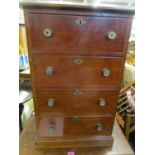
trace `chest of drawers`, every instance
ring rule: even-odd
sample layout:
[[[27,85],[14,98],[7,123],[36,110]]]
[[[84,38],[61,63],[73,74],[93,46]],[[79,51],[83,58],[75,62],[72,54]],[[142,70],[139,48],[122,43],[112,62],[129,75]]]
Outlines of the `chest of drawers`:
[[[33,94],[36,120],[37,134],[35,141],[36,147],[61,147],[108,146],[112,145],[113,141],[112,132],[115,115],[117,100],[120,88],[125,59],[132,20],[132,14],[130,11],[109,9],[103,8],[97,9],[93,9],[88,6],[84,7],[64,5],[31,5],[28,3],[23,5],[24,9],[29,54],[30,66],[32,75],[31,75],[33,86]]]

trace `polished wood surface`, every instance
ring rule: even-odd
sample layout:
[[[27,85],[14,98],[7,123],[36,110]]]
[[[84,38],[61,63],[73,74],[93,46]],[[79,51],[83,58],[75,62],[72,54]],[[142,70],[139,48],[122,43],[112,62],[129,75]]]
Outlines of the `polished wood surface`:
[[[95,50],[97,54],[98,53],[103,53],[103,51],[110,52],[124,52],[125,41],[127,33],[127,29],[129,20],[128,18],[122,18],[121,15],[116,18],[112,13],[110,17],[106,17],[106,15],[100,17],[84,16],[63,15],[47,14],[28,14],[29,25],[29,29],[31,45],[31,49],[37,53],[43,53],[45,52],[59,54],[69,54],[78,53],[82,55],[83,53],[87,52],[91,55]],[[107,38],[107,33],[113,29],[117,34],[116,40],[111,40]],[[45,28],[49,28],[53,31],[53,35],[48,38],[44,36],[43,32]],[[83,24],[79,25],[77,24],[78,20],[82,20]]]
[[[121,75],[122,69],[123,59],[119,57],[93,57],[83,56],[85,57],[79,56],[66,56],[44,55],[37,55],[32,58],[32,60],[34,71],[35,83],[35,87],[40,88],[50,88],[48,87],[57,88],[90,88],[96,88],[111,87],[114,89],[118,88],[120,84]],[[49,76],[45,74],[47,67],[53,67],[54,71],[53,75]],[[103,74],[103,69],[107,67],[110,71],[110,75],[106,77]],[[77,64],[74,62],[78,59],[82,60],[81,64]]]
[[[112,6],[110,2],[110,4],[105,4],[98,1],[92,0],[84,1],[86,0],[81,0],[77,1],[73,0],[60,0],[62,1],[54,0],[46,0],[42,1],[38,0],[21,0],[20,5],[26,7],[39,7],[56,8],[74,9],[82,9],[86,10],[88,9],[92,11],[94,10],[98,10],[110,12],[116,12],[129,13],[133,14],[134,12],[134,6],[126,4],[127,5],[118,5],[117,0]]]
[[[35,120],[33,115],[29,120],[20,136],[20,147],[19,154],[22,155],[48,155],[67,155],[67,152],[71,151],[75,152],[75,155],[132,155],[134,154],[133,151],[127,141],[121,130],[116,121],[115,120],[112,136],[113,134],[114,139],[114,143],[113,143],[112,147],[99,147],[79,148],[73,147],[62,149],[63,148],[55,149],[56,148],[48,149],[36,149],[34,142],[36,135],[36,133]],[[60,142],[59,144],[61,144]],[[66,142],[65,144],[67,144]],[[103,144],[103,141],[102,142]]]
[[[68,9],[59,7],[41,7],[29,5],[24,5],[25,20],[28,43],[29,55],[33,92],[35,112],[36,112],[36,121],[37,133],[35,141],[35,146],[38,148],[75,147],[106,146],[111,146],[113,143],[113,138],[111,132],[113,128],[114,118],[116,107],[116,102],[120,87],[123,71],[123,67],[125,60],[132,19],[132,14],[120,12],[106,11],[86,9],[72,9],[72,7]],[[102,111],[98,106],[98,100],[103,94],[107,103]],[[43,33],[45,28],[49,28],[52,29],[53,35],[47,38]],[[116,33],[116,38],[112,40],[107,39],[107,34],[110,30]],[[53,107],[47,106],[48,98],[54,98],[56,102]],[[46,74],[48,67],[51,67],[53,70],[51,75]],[[74,117],[79,121],[76,125],[73,119]],[[95,124],[99,125],[98,132],[95,129]],[[106,68],[108,75],[103,74]],[[53,132],[54,129],[54,133],[49,133],[48,131]]]
[[[73,114],[71,115],[80,114],[86,114],[86,112],[89,114],[97,114],[95,113],[102,114],[114,114],[117,101],[117,95],[118,97],[117,91],[97,90],[80,90],[82,94],[79,96],[75,96],[74,94],[76,90],[75,89],[63,90],[56,90],[52,89],[54,90],[38,91],[36,92],[37,96],[38,108],[38,113],[43,114],[47,114],[45,113],[52,114]],[[48,104],[49,99],[51,99],[51,98],[55,100],[55,102],[54,106],[50,107]],[[104,99],[105,101],[105,106],[101,106],[100,103],[100,99]]]

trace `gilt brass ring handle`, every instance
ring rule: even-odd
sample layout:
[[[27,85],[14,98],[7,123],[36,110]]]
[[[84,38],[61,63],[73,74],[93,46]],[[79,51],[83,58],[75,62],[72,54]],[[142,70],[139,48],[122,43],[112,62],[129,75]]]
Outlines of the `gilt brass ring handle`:
[[[106,105],[106,102],[104,98],[100,98],[99,101],[99,106],[103,107],[104,106]]]
[[[96,130],[98,131],[102,131],[103,129],[103,127],[101,123],[98,123],[96,126]]]
[[[53,31],[49,28],[45,28],[43,31],[43,35],[46,37],[51,37],[53,35]]]
[[[47,67],[46,70],[46,75],[48,75],[49,76],[54,74],[54,68],[52,67]]]
[[[56,124],[55,123],[51,123],[49,126],[48,130],[50,131],[48,132],[52,132],[56,131]]]
[[[102,71],[103,76],[106,77],[110,76],[110,70],[108,68],[104,68]]]
[[[117,36],[117,33],[114,31],[109,31],[107,34],[107,38],[111,40],[115,40]]]
[[[48,106],[53,107],[55,104],[55,99],[54,98],[50,98],[49,100],[48,98]]]

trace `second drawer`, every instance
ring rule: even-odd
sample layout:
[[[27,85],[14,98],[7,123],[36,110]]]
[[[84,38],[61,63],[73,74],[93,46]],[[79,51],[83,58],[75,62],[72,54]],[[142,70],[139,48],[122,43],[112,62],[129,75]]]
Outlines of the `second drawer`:
[[[37,98],[38,108],[39,113],[60,114],[71,114],[92,113],[99,113],[110,114],[114,113],[117,101],[117,92],[115,91],[94,90],[88,90],[75,89],[71,90],[55,90],[37,91],[36,94]]]
[[[110,87],[115,88],[119,87],[120,83],[122,68],[123,62],[123,58],[121,57],[105,57],[83,56],[63,56],[43,55],[35,55],[33,58],[33,65],[34,81],[35,87],[40,88],[50,88],[48,87],[55,88],[77,88],[75,87],[84,88],[93,88]]]

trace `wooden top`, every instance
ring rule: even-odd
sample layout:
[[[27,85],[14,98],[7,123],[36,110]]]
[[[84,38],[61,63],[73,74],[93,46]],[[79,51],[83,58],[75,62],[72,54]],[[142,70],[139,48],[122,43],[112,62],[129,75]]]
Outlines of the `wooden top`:
[[[95,147],[93,148],[79,148],[61,149],[35,149],[34,142],[36,130],[35,127],[35,120],[33,115],[28,121],[23,131],[20,136],[20,153],[18,154],[23,155],[67,155],[67,152],[70,151],[74,151],[75,153],[75,155],[82,155],[80,154],[87,155],[132,155],[134,154],[131,148],[123,134],[121,130],[116,121],[115,122],[113,132],[114,139],[114,143],[112,147],[100,148]]]
[[[123,12],[134,13],[134,8],[133,4],[129,4],[128,1],[130,0],[126,0],[126,3],[123,3],[123,1],[119,3],[114,2],[113,0],[109,0],[109,3],[105,3],[101,1],[93,0],[78,0],[80,1],[72,0],[43,0],[45,1],[37,0],[21,0],[20,3],[21,6],[25,6],[30,7],[30,6],[37,7],[45,7],[64,8],[81,9],[88,9],[95,10],[110,11]]]

